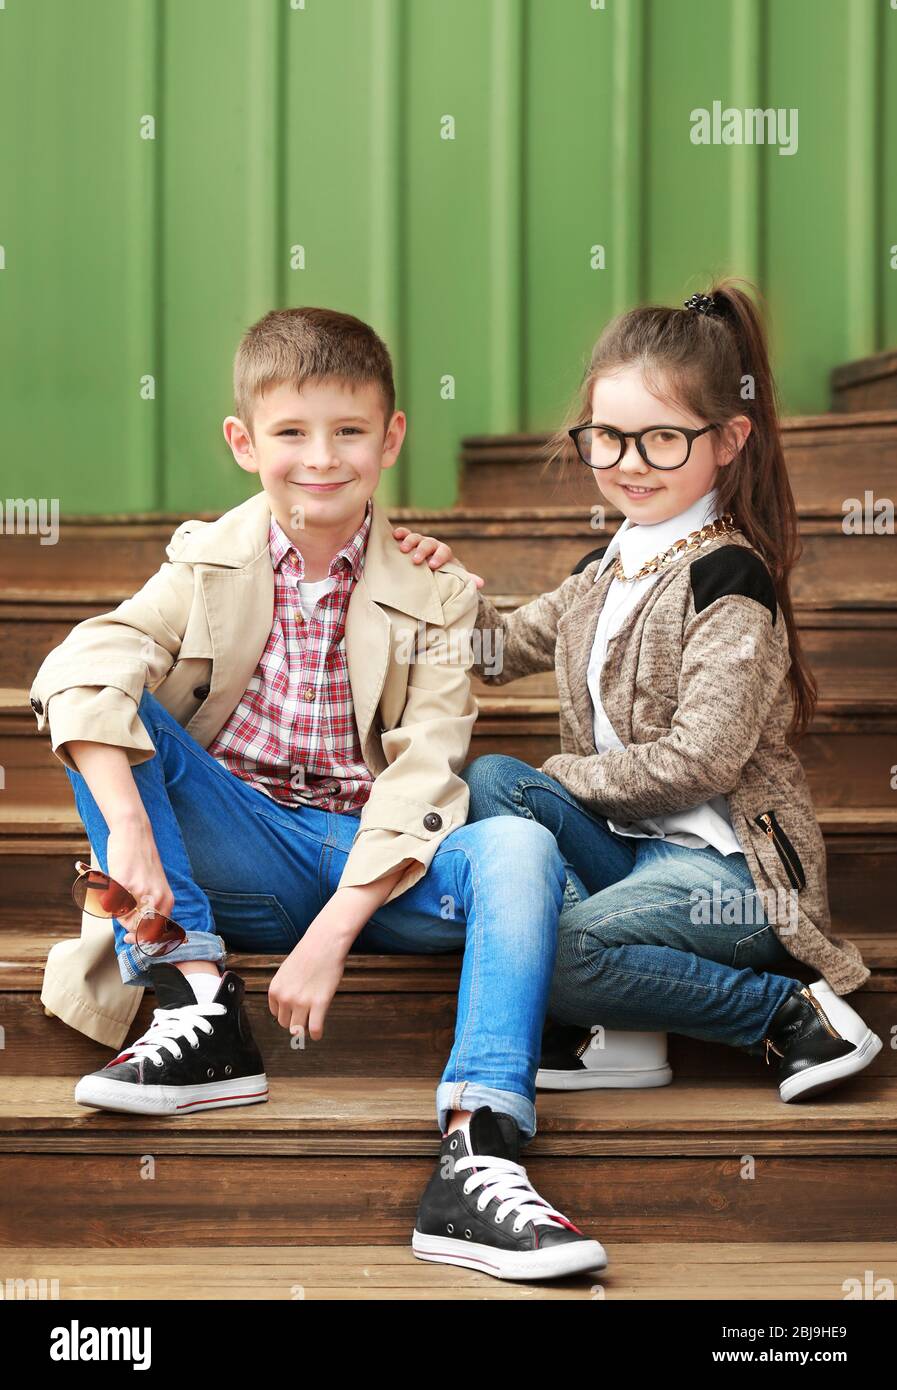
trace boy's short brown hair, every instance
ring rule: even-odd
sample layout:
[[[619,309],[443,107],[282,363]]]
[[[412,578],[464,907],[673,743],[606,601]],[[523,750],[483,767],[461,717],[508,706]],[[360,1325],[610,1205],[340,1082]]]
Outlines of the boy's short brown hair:
[[[267,388],[288,382],[300,390],[306,382],[335,377],[356,387],[373,382],[380,386],[385,406],[385,426],[395,411],[395,391],[391,358],[385,343],[368,324],[349,314],[324,308],[298,307],[270,311],[245,332],[235,354],[233,383],[236,414],[252,434],[252,418],[257,401]]]

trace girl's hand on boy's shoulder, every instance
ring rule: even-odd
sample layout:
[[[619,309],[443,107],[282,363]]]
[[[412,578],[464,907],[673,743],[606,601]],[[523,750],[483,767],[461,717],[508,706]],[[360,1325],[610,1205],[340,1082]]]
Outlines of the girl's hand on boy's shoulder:
[[[455,558],[452,549],[447,543],[439,541],[435,538],[412,532],[407,528],[400,526],[393,528],[393,536],[400,543],[399,548],[406,553],[414,552],[411,557],[415,564],[421,564],[426,558],[432,570],[437,570],[443,565],[449,563]],[[482,588],[485,582],[483,577],[468,571],[477,588]]]

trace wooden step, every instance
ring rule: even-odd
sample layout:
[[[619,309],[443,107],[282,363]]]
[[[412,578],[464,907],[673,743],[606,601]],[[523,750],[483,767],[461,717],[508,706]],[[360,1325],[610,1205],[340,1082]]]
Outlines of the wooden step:
[[[891,611],[853,610],[835,613],[798,609],[796,615],[801,641],[807,661],[819,685],[819,715],[894,713],[897,708],[897,607]],[[488,686],[474,676],[474,691],[478,699],[508,695],[517,698],[557,698],[557,687],[554,671],[525,676],[502,687]],[[493,596],[493,601],[501,612],[510,612],[530,601],[533,594]]]
[[[781,422],[787,468],[801,518],[842,515],[845,498],[862,497],[867,488],[876,497],[893,498],[897,450],[897,402],[892,398],[889,406],[879,410],[856,410],[851,406],[849,413],[796,417]],[[591,473],[573,454],[571,445],[567,463],[545,468],[547,436],[541,432],[468,437],[462,442],[462,474],[459,507],[484,509],[576,506],[588,516],[594,503],[604,503]],[[608,519],[618,519],[619,513],[608,507]]]
[[[311,1081],[275,1078],[268,1103],[173,1118],[94,1113],[74,1103],[71,1079],[6,1076],[0,1097],[0,1181],[17,1199],[0,1210],[0,1244],[22,1246],[76,1245],[117,1246],[220,1245],[225,1211],[229,1245],[405,1243],[439,1150],[432,1083],[376,1077]],[[877,1240],[897,1220],[897,1185],[892,1181],[897,1144],[897,1079],[866,1076],[815,1102],[785,1106],[769,1083],[685,1082],[654,1091],[545,1096],[539,1100],[540,1131],[525,1151],[526,1167],[538,1191],[602,1240]]]
[[[892,349],[838,366],[831,373],[831,394],[833,411],[848,412],[897,411],[897,350]]]
[[[865,718],[857,716],[817,715],[810,731],[796,745],[818,813],[828,805],[887,808],[894,804],[891,769],[897,756],[897,712]],[[513,756],[537,768],[560,749],[557,700],[530,700],[492,694],[478,697],[479,716],[473,732],[470,754],[471,758],[490,752]],[[67,783],[59,788],[60,799],[71,794]],[[26,774],[24,785],[39,785]]]
[[[293,1244],[242,1246],[236,1263],[232,1247],[221,1244],[193,1249],[184,1245],[139,1249],[86,1249],[75,1246],[11,1246],[2,1251],[8,1279],[30,1281],[48,1297],[66,1300],[130,1300],[138,1287],[143,1298],[154,1302],[298,1300],[307,1301],[566,1301],[601,1298],[607,1301],[698,1301],[777,1302],[842,1300],[849,1289],[865,1287],[870,1267],[876,1279],[897,1282],[897,1243],[890,1241],[705,1241],[615,1242],[609,1251],[609,1267],[600,1273],[536,1284],[501,1281],[471,1270],[419,1261],[412,1254],[407,1240],[393,1245],[297,1246]]]
[[[874,705],[865,715],[830,712],[817,714],[810,732],[797,746],[817,808],[828,803],[858,806],[892,805],[891,771],[897,746],[897,712],[881,713]],[[0,783],[4,791],[4,809],[32,806],[70,808],[73,802],[72,786],[60,761],[52,751],[46,731],[38,731],[25,691],[0,691]],[[491,690],[488,695],[478,695],[479,715],[473,729],[469,758],[489,753],[502,753],[519,758],[537,767],[560,749],[558,700],[543,697],[533,700]]]
[[[834,932],[853,938],[859,923],[865,933],[889,932],[895,928],[894,903],[897,899],[897,808],[824,807],[817,812],[827,848],[829,890]],[[42,919],[44,912],[55,903],[69,912],[75,860],[89,854],[89,843],[73,807],[52,813],[31,806],[8,812],[0,801],[0,878],[3,882],[3,900],[14,915]]]
[[[821,698],[835,708],[863,712],[875,706],[894,709],[894,674],[897,669],[897,597],[890,607],[872,608],[845,607],[839,611],[796,605],[795,617],[807,659],[819,683]],[[76,606],[65,603],[60,594],[58,612],[53,603],[0,602],[0,620],[5,638],[0,647],[0,688],[28,691],[44,656],[64,639],[76,623],[113,608],[128,595],[118,591],[100,603]],[[502,611],[509,611],[531,600],[532,594],[487,591]],[[535,690],[537,681],[540,694],[555,693],[553,673],[515,683],[514,691]],[[556,587],[566,577],[563,569],[554,569],[546,590]],[[583,542],[579,556],[595,547]]]
[[[280,957],[230,952],[226,964],[246,981],[246,1006],[270,1076],[308,1077],[376,1075],[438,1078],[454,1037],[461,955],[428,956],[352,954],[327,1018],[324,1038],[295,1049],[269,1011],[267,994],[270,981],[280,963]],[[0,921],[0,1024],[4,1028],[5,1046],[0,1055],[0,1073],[78,1076],[107,1064],[111,1051],[47,1014],[39,999],[47,953],[54,943],[72,936],[78,927],[77,916],[57,927],[24,931],[6,908]],[[890,1038],[897,995],[897,932],[851,935],[873,973],[865,986],[850,997],[853,1005],[879,1037]],[[767,1075],[763,1059],[724,1045],[672,1034],[667,1045],[676,1080],[701,1077],[754,1078]],[[141,1036],[152,1021],[155,994],[146,990],[129,1033],[131,1039]],[[897,1076],[897,1051],[885,1046],[874,1061],[868,1073]],[[809,982],[816,974],[794,960],[794,978]]]
[[[603,532],[593,529],[591,505],[507,506],[513,487],[507,484],[502,505],[431,512],[393,518],[446,539],[464,564],[485,578],[487,591],[508,593],[541,592],[555,587],[586,553],[607,542],[617,529],[618,520],[608,516]],[[82,603],[107,597],[102,607],[111,607],[115,596],[131,594],[165,559],[164,547],[172,528],[110,522],[86,524],[65,520],[56,546],[41,547],[28,535],[6,537],[0,556],[0,580],[6,605],[30,603],[44,609],[55,600]],[[791,579],[794,602],[810,609],[893,608],[897,581],[897,550],[890,535],[844,533],[841,503],[835,510],[801,520],[802,555]]]

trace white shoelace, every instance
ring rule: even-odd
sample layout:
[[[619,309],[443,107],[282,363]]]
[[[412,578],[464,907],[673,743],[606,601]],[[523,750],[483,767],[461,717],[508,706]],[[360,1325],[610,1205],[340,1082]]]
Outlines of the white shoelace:
[[[158,1065],[162,1060],[161,1048],[167,1049],[171,1055],[181,1058],[182,1052],[177,1040],[185,1039],[194,1047],[198,1044],[197,1029],[209,1035],[214,1029],[208,1018],[225,1014],[227,1010],[225,1005],[211,1001],[205,1004],[198,1003],[171,1008],[155,1008],[151,1025],[142,1037],[126,1047],[109,1065],[131,1057],[152,1059]]]
[[[552,1225],[558,1223],[572,1230],[577,1228],[537,1194],[530,1184],[524,1166],[502,1158],[477,1154],[456,1159],[454,1165],[456,1173],[475,1167],[478,1171],[464,1181],[463,1190],[467,1196],[481,1186],[483,1190],[477,1201],[477,1208],[481,1213],[491,1201],[496,1200],[500,1203],[494,1217],[497,1223],[501,1224],[509,1213],[516,1212],[513,1230],[516,1235],[529,1220],[536,1225]]]

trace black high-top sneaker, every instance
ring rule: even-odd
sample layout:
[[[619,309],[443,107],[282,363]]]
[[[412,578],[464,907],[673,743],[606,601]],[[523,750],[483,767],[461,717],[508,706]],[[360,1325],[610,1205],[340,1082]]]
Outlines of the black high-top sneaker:
[[[882,1040],[870,1030],[859,1015],[821,979],[799,989],[786,1000],[773,1017],[766,1036],[766,1062],[770,1061],[770,1050],[781,1059],[778,1066],[779,1093],[782,1100],[788,1102],[820,1094],[843,1082],[869,1065],[882,1047]]]
[[[538,1090],[638,1089],[663,1086],[671,1083],[673,1075],[667,1056],[667,1036],[665,1032],[644,1032],[604,1029],[590,1029],[547,1021],[543,1033],[540,1064],[534,1081]]]
[[[469,1121],[470,1146],[462,1128],[443,1136],[439,1161],[420,1202],[412,1243],[413,1253],[422,1260],[453,1263],[505,1279],[532,1280],[556,1277],[605,1268],[608,1256],[600,1243],[587,1237],[534,1191],[519,1160],[520,1133],[514,1117],[483,1107],[473,1112]]]
[[[206,1109],[250,1104],[268,1100],[268,1087],[262,1057],[252,1035],[244,1003],[244,981],[232,971],[225,971],[212,1002],[199,1004],[187,977],[176,965],[159,962],[147,967],[159,1000],[149,1029],[102,1069],[81,1078],[75,1089],[75,1101],[85,1106],[141,1114],[189,1114]]]

